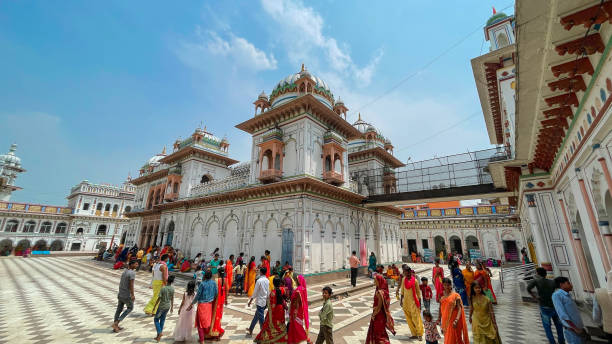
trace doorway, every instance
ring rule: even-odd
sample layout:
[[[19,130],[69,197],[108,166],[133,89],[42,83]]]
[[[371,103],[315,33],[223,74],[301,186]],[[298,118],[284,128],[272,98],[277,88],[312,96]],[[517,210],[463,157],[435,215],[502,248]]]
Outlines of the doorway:
[[[461,239],[459,237],[455,236],[451,236],[449,240],[450,242],[450,246],[452,254],[453,253],[463,254]]]
[[[290,263],[289,264],[293,266],[293,248],[294,244],[293,239],[293,231],[290,229],[283,229],[282,234],[282,244],[281,261],[283,265],[285,261]]]
[[[443,256],[446,256],[446,252],[445,241],[443,237],[441,236],[436,236],[434,239],[435,251],[435,255],[438,256],[440,252],[443,252]]]
[[[72,243],[71,246],[70,251],[80,251],[81,247],[81,243]]]
[[[507,262],[519,262],[519,258],[518,249],[516,243],[516,241],[512,240],[502,240],[505,258]]]
[[[414,252],[415,253],[417,253],[417,244],[416,239],[409,239],[407,240],[408,244],[408,253],[410,254]]]

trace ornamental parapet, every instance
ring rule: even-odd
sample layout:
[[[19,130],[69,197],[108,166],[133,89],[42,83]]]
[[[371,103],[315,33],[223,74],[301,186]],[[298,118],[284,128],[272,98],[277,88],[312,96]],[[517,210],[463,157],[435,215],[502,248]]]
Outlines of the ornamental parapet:
[[[0,211],[18,212],[27,213],[32,213],[55,214],[73,214],[73,209],[68,207],[54,206],[35,204],[22,203],[10,202],[0,202]]]
[[[190,191],[190,197],[198,197],[210,195],[238,189],[247,186],[248,182],[248,175],[236,175],[223,179],[219,180],[215,180],[195,186]]]
[[[409,220],[411,219],[428,218],[460,217],[483,216],[500,216],[515,215],[515,208],[508,205],[491,205],[489,206],[459,207],[455,208],[427,209],[410,209],[405,211],[401,218]]]

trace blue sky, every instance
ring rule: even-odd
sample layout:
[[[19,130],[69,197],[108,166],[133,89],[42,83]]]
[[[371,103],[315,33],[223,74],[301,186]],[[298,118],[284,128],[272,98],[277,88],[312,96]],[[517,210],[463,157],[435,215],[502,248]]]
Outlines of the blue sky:
[[[249,160],[250,136],[233,127],[253,115],[253,102],[262,90],[269,94],[279,80],[299,70],[301,63],[329,84],[336,97],[340,96],[349,109],[349,121],[356,121],[358,111],[392,140],[397,158],[417,160],[489,147],[469,60],[489,50],[489,43],[485,42],[482,27],[491,14],[491,5],[511,15],[514,4],[510,1],[423,1],[349,2],[334,0],[305,2],[280,0],[218,2],[182,1],[180,7],[159,1],[118,1],[38,1],[0,2],[0,147],[2,155],[15,141],[26,172],[18,178],[17,185],[25,188],[13,195],[12,201],[63,204],[70,188],[84,179],[99,183],[120,184],[130,171],[133,177],[144,162],[180,137],[185,138],[202,122],[217,136],[228,135],[231,157],[242,161]],[[429,61],[472,32],[468,38],[428,67],[423,68]],[[390,92],[390,88],[414,73],[412,77]]]

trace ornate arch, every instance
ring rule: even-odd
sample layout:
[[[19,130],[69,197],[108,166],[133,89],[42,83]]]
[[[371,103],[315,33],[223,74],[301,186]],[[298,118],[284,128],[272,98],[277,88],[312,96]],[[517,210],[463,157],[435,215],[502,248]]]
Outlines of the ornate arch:
[[[291,218],[287,215],[285,215],[281,222],[281,227],[284,228],[293,228],[293,222]]]
[[[205,227],[205,236],[208,236],[209,234],[210,229],[213,224],[216,223],[220,225],[220,221],[218,217],[213,213],[213,214],[208,220]]]
[[[271,217],[271,218],[267,220],[264,229],[264,234],[267,235],[270,233],[272,232],[270,231],[276,230],[277,234],[280,234],[280,229],[278,221],[275,218]],[[274,221],[275,225],[276,226],[270,226]]]
[[[201,224],[204,228],[204,222],[202,218],[197,214],[196,218],[193,220],[190,231],[191,235],[192,239],[193,237],[196,225]]]
[[[237,215],[236,216],[233,212],[229,212],[231,213],[229,214],[224,218],[223,223],[222,232],[224,236],[229,223],[233,221],[236,222],[237,227],[239,224],[239,219]]]

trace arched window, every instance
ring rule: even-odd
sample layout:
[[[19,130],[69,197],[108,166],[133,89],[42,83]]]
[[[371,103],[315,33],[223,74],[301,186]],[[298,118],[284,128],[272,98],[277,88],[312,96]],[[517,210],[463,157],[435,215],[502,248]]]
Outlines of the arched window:
[[[100,225],[97,230],[96,234],[99,235],[106,235],[107,230],[107,226],[105,225]]]
[[[113,208],[113,213],[117,213],[118,211],[118,205],[114,205]]]
[[[329,155],[325,157],[325,171],[331,171],[332,169],[331,161],[331,157]]]
[[[131,206],[127,206],[126,205],[125,210],[126,213],[131,211]]]
[[[25,233],[32,233],[35,231],[36,223],[33,221],[29,221],[25,223],[23,231]]]
[[[337,153],[334,157],[334,171],[340,173],[342,173],[342,169],[341,160],[340,156]]]
[[[497,35],[498,48],[502,48],[507,46],[509,45],[509,41],[508,38],[504,32],[499,32]]]
[[[178,193],[179,189],[179,183],[174,183],[173,188],[173,193]]]
[[[206,183],[210,181],[211,181],[211,177],[208,175],[206,174],[202,176],[200,184],[201,183]]]
[[[5,228],[5,232],[16,232],[18,227],[18,221],[14,220],[9,220],[6,225]]]
[[[105,212],[111,211],[110,210],[110,204],[106,204],[105,208]]]
[[[96,209],[96,210],[101,211],[103,207],[103,204],[102,203],[98,203]]]
[[[274,169],[277,170],[281,170],[280,161],[280,154],[277,153],[275,157],[274,164]]]
[[[39,233],[50,233],[52,226],[51,222],[44,222],[41,226]]]
[[[83,228],[78,228],[76,232],[76,235],[83,235]]]
[[[66,223],[62,222],[63,223],[59,223],[56,227],[55,234],[64,234],[66,231],[66,227],[67,227]]]

